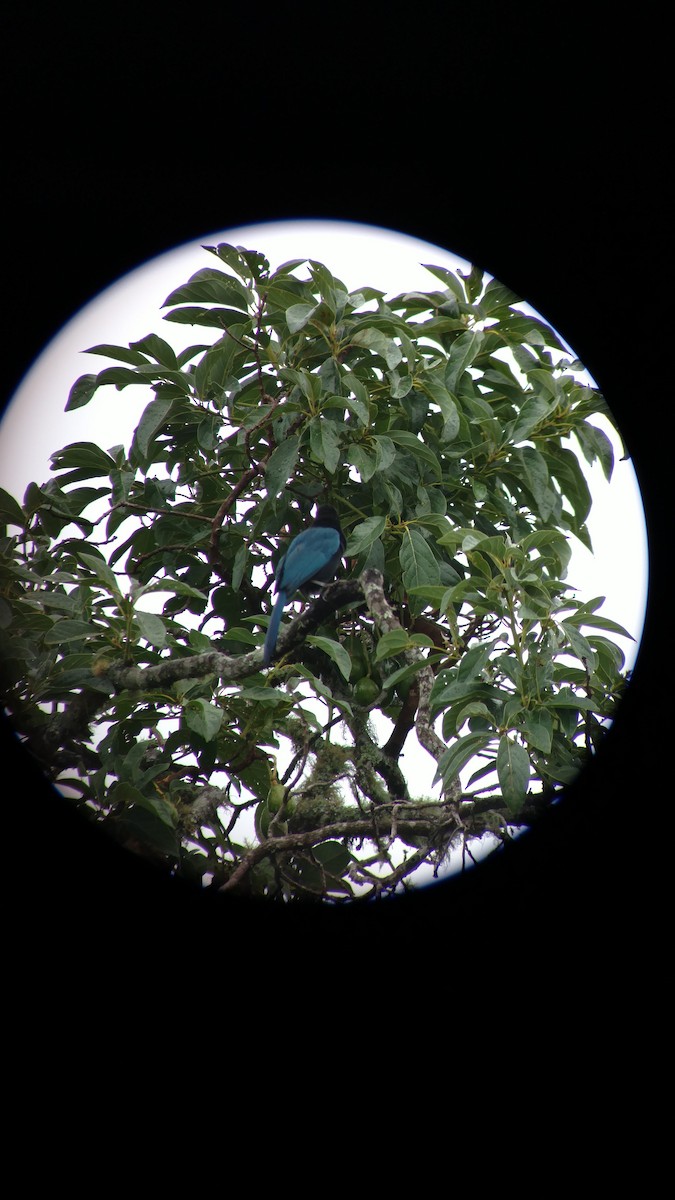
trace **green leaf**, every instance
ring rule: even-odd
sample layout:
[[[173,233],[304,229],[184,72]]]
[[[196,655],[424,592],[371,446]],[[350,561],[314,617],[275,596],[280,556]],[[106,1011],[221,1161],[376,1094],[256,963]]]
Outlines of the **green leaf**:
[[[491,580],[492,576],[492,571],[489,560],[476,550],[471,551],[467,551],[467,557],[471,570],[471,576],[481,576],[486,580]]]
[[[312,280],[322,299],[334,315],[336,311],[337,299],[340,294],[346,298],[347,294],[343,284],[337,280],[323,263],[309,259],[308,263]]]
[[[0,520],[4,523],[15,525],[21,528],[25,528],[27,521],[27,517],[22,508],[11,494],[0,488]]]
[[[109,367],[100,372],[97,377],[97,386],[115,386],[119,390],[131,385],[143,385],[146,381],[140,373],[145,369],[156,375],[157,369],[153,364],[143,364],[135,369],[121,366]]]
[[[372,442],[375,451],[376,469],[379,472],[386,472],[393,463],[396,456],[396,449],[391,438],[387,435],[378,435],[373,438]]]
[[[459,739],[446,751],[440,757],[434,783],[441,777],[447,787],[458,775],[460,771],[478,752],[482,750],[491,742],[493,735],[488,732],[469,733]]]
[[[479,678],[484,668],[490,660],[493,650],[499,639],[494,639],[488,643],[472,646],[463,656],[458,666],[457,678],[459,682]]]
[[[370,452],[363,446],[356,444],[350,446],[345,455],[346,462],[352,465],[357,469],[362,483],[367,483],[373,476],[378,468],[377,460],[375,454]]]
[[[130,343],[130,349],[147,354],[159,364],[177,370],[178,364],[174,350],[166,341],[154,333],[151,333],[139,341]]]
[[[483,692],[483,685],[474,680],[459,682],[451,677],[449,681],[447,672],[443,672],[436,680],[432,689],[431,698],[431,705],[434,715],[438,714],[441,710],[457,700],[464,699]]]
[[[599,459],[605,477],[609,483],[613,472],[614,460],[614,449],[611,441],[604,431],[583,420],[582,422],[574,427],[574,433],[578,440],[585,458],[591,465],[596,459]]]
[[[175,827],[176,815],[172,805],[161,797],[147,797],[128,782],[120,782],[112,787],[109,794],[110,801],[117,806],[121,804],[125,806],[122,816],[118,819],[118,824],[137,838],[167,855],[177,855],[179,850],[179,840]]]
[[[424,668],[429,666],[429,659],[423,658],[416,662],[407,664],[405,667],[398,668],[382,680],[382,689],[386,691],[396,686],[398,684],[410,680]]]
[[[79,620],[66,618],[57,621],[44,635],[44,642],[48,645],[58,645],[73,641],[79,641],[86,637],[88,638],[100,636],[102,629],[92,623]]]
[[[141,636],[154,647],[161,648],[165,646],[167,641],[167,632],[165,624],[160,617],[155,614],[136,610],[134,618],[140,630]]]
[[[596,653],[591,645],[575,626],[566,620],[562,620],[560,624],[566,635],[570,645],[574,653],[579,660],[585,661],[591,671],[595,666],[597,661],[597,657]]]
[[[526,446],[514,450],[511,456],[510,465],[524,481],[532,495],[542,520],[548,520],[556,506],[556,495],[550,483],[549,472],[545,458],[536,448]]]
[[[396,429],[388,429],[387,435],[394,443],[421,460],[425,465],[429,466],[434,474],[439,478],[441,477],[441,467],[437,455],[414,434],[408,430]]]
[[[231,585],[235,591],[239,591],[244,576],[250,553],[247,543],[242,543],[236,552],[232,571]]]
[[[450,602],[452,589],[440,584],[438,585],[429,585],[418,587],[417,586],[407,589],[409,595],[416,596],[424,599],[436,609],[444,613],[447,607]]]
[[[445,385],[449,393],[457,394],[459,382],[464,372],[473,362],[482,349],[485,336],[482,332],[467,332],[462,334],[452,343],[445,373]]]
[[[564,623],[566,627],[579,625],[600,628],[617,634],[635,642],[635,639],[624,626],[613,620],[591,613],[578,613],[565,619]]]
[[[466,721],[472,717],[478,717],[490,726],[494,726],[495,722],[494,716],[483,701],[471,701],[462,707],[455,718],[455,729],[460,730]]]
[[[298,435],[291,435],[275,448],[267,464],[265,475],[266,484],[270,498],[278,495],[285,487],[288,481],[292,476],[298,459],[300,442]]]
[[[248,702],[253,702],[270,707],[290,706],[292,702],[287,693],[281,690],[271,687],[251,686],[241,688],[238,694],[240,698]]]
[[[100,355],[125,362],[132,365],[138,365],[147,364],[148,360],[146,356],[137,349],[109,344],[100,344],[89,348],[83,353]]]
[[[364,426],[368,426],[370,421],[369,412],[369,396],[366,387],[358,377],[351,373],[348,373],[343,376],[343,381],[346,386],[353,394],[349,397],[345,397],[345,404],[350,410],[354,412],[358,419]]]
[[[399,554],[403,577],[403,584],[406,590],[415,586],[436,585],[440,584],[440,571],[438,561],[434,556],[425,539],[418,530],[407,527]]]
[[[193,381],[190,374],[177,369],[162,366],[158,364],[152,363],[147,365],[136,368],[136,379],[128,381],[144,385],[148,383],[162,383],[164,392],[170,391],[165,385],[169,382],[175,385],[176,389],[185,396],[191,397],[193,389]],[[118,387],[126,386],[126,383],[121,382]]]
[[[441,377],[434,377],[429,374],[419,375],[418,385],[440,409],[444,422],[442,437],[445,442],[454,441],[458,434],[460,429],[460,415],[455,398],[450,394]]]
[[[575,533],[579,534],[579,528],[587,518],[592,502],[590,491],[577,457],[571,450],[557,446],[549,440],[546,444],[544,453],[550,474],[555,477],[563,494],[569,501],[574,511],[576,524]]]
[[[596,635],[588,639],[597,655],[597,662],[596,671],[603,673],[605,678],[613,681],[617,673],[623,670],[625,663],[625,656],[620,648],[613,642],[601,636]]]
[[[361,401],[351,396],[334,396],[327,399],[321,408],[334,408],[347,409],[356,416],[359,423],[363,426],[367,426],[369,421],[368,409],[363,406]]]
[[[197,653],[210,653],[213,649],[213,642],[206,634],[194,629],[190,629],[188,635],[189,646]]]
[[[557,530],[547,529],[537,530],[521,539],[518,544],[527,554],[532,549],[540,550],[541,547],[562,540],[566,540],[561,532]]]
[[[99,386],[98,376],[90,373],[79,377],[70,389],[68,400],[65,407],[65,411],[72,411],[89,403]]]
[[[367,518],[354,527],[348,539],[345,554],[347,558],[356,558],[368,549],[382,534],[386,526],[386,517],[380,516],[373,516]]]
[[[399,376],[398,372],[393,371],[388,373],[388,378],[390,382],[390,394],[393,399],[402,399],[408,396],[412,389],[413,385],[413,378],[409,375]]]
[[[352,856],[348,849],[341,842],[330,840],[321,843],[313,848],[313,856],[328,873],[339,876],[347,870],[352,860]]]
[[[321,379],[316,375],[305,369],[298,369],[287,367],[280,367],[278,373],[280,378],[293,383],[299,388],[303,396],[313,405],[317,403],[321,396]]]
[[[382,357],[385,361],[388,368],[393,370],[402,360],[402,352],[399,346],[378,329],[370,327],[371,328],[360,329],[351,336],[351,344],[368,348]]]
[[[330,474],[334,474],[340,462],[340,427],[335,422],[316,416],[310,423],[310,445],[313,459],[324,465]]]
[[[320,306],[318,304],[298,303],[287,307],[285,314],[285,318],[290,332],[293,334],[304,328]]]
[[[224,304],[247,312],[251,294],[239,281],[215,268],[208,267],[201,270],[192,275],[187,283],[171,293],[164,302],[162,307],[185,302],[210,302]]]
[[[79,552],[78,556],[81,562],[91,570],[100,582],[104,583],[114,596],[121,596],[121,591],[119,581],[112,570],[104,560],[95,555],[83,552]]]
[[[234,336],[240,336],[238,331],[251,332],[251,320],[240,311],[220,306],[215,306],[210,309],[199,306],[185,306],[165,314],[164,320],[173,323],[210,328],[225,329],[230,330]],[[208,351],[209,346],[195,348]],[[236,353],[236,343],[233,348],[233,353]]]
[[[91,477],[102,476],[109,476],[116,465],[114,459],[97,445],[90,442],[72,443],[51,455],[51,466],[54,471],[64,470],[70,468],[79,468],[86,469]]]
[[[158,397],[146,406],[135,432],[134,439],[140,453],[144,460],[147,460],[151,442],[163,427],[173,404],[173,399]]]
[[[327,654],[337,666],[344,679],[349,680],[351,668],[351,661],[349,653],[341,644],[323,636],[312,635],[308,635],[306,639],[308,643],[317,647]]]
[[[504,309],[508,310],[511,306],[519,301],[519,297],[496,279],[490,279],[480,300],[481,310],[487,315],[492,315]]]
[[[203,248],[214,254],[244,280],[249,279],[252,273],[257,278],[257,272],[265,269],[265,264],[269,265],[263,255],[257,252],[244,251],[242,252],[231,244],[221,243],[216,246],[204,246]]]
[[[571,555],[571,547],[567,538],[559,529],[544,529],[535,532],[523,538],[518,544],[522,550],[528,554],[531,550],[536,549],[543,560],[556,559],[552,569],[560,572],[560,578],[564,578]]]
[[[377,662],[387,658],[391,658],[396,656],[410,645],[410,639],[406,630],[402,629],[394,629],[382,635],[377,644],[375,658]]]
[[[527,711],[522,720],[522,732],[528,743],[536,749],[547,755],[551,753],[553,725],[551,713],[545,708],[540,707]]]
[[[526,440],[532,432],[557,406],[557,399],[546,398],[540,395],[532,395],[526,399],[521,408],[510,434],[510,438],[513,443],[518,443]]]
[[[437,278],[446,284],[448,288],[452,291],[458,301],[465,302],[466,298],[464,289],[456,273],[446,268],[429,264],[420,264],[427,270]]]
[[[566,708],[575,709],[579,711],[595,711],[596,706],[593,700],[584,696],[579,695],[567,686],[559,690],[551,702],[551,708],[555,710],[562,708]]]
[[[500,739],[497,755],[497,772],[504,800],[510,812],[517,812],[522,805],[526,795],[530,776],[530,765],[528,753],[524,747],[504,734]]]
[[[195,699],[188,702],[184,709],[184,716],[187,726],[207,742],[211,741],[220,730],[223,718],[223,710],[203,699]]]
[[[171,593],[171,595],[177,595],[202,601],[206,601],[208,597],[206,593],[192,586],[184,581],[166,577],[158,581],[148,584],[138,591],[137,595],[148,593]]]
[[[144,796],[136,803],[140,806],[147,808],[148,811],[152,813],[165,825],[171,829],[175,829],[176,818],[176,814],[171,803],[159,796]]]
[[[542,368],[534,368],[528,374],[528,381],[537,384],[540,391],[546,394],[547,397],[555,402],[554,406],[562,401],[563,395],[560,381],[550,371]]]

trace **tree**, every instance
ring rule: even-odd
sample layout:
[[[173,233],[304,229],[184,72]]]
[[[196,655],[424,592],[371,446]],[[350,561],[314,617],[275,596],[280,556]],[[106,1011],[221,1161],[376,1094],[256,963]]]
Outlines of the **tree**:
[[[470,859],[484,837],[499,845],[535,822],[596,751],[625,683],[623,654],[607,634],[631,635],[599,612],[603,598],[576,599],[565,580],[572,536],[591,546],[586,523],[592,502],[577,452],[612,475],[612,443],[588,418],[610,410],[550,327],[517,309],[517,297],[474,267],[465,274],[430,265],[436,289],[387,298],[371,286],[352,293],[321,262],[293,260],[272,271],[263,253],[225,244],[207,248],[218,259],[168,296],[166,321],[208,329],[208,340],[178,351],[154,333],[126,347],[99,345],[90,350],[118,363],[74,382],[67,408],[85,406],[101,388],[143,384],[153,391],[128,448],[74,442],[52,455],[53,478],[28,487],[22,503],[1,491],[3,586],[0,613],[4,700],[15,727],[51,781],[126,846],[203,885],[290,901],[379,896],[412,885],[423,867],[438,872],[456,846]],[[347,574],[286,616],[273,665],[262,671],[262,645],[271,610],[274,565],[319,502],[336,506],[347,537]],[[435,760],[438,795],[417,795],[401,755],[414,739]]]

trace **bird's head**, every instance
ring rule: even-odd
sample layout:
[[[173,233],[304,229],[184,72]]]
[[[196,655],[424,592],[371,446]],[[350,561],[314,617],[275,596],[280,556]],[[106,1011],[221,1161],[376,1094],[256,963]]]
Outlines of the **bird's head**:
[[[339,518],[336,509],[330,505],[319,505],[316,512],[315,523],[320,524],[332,524],[339,525]]]

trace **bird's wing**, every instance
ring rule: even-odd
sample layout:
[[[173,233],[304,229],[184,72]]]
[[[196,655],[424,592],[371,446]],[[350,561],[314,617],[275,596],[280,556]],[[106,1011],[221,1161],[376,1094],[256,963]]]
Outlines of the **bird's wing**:
[[[288,596],[316,577],[331,561],[340,549],[341,541],[339,531],[331,527],[313,526],[300,533],[292,542],[281,565],[281,570],[277,569],[278,590],[283,588]]]

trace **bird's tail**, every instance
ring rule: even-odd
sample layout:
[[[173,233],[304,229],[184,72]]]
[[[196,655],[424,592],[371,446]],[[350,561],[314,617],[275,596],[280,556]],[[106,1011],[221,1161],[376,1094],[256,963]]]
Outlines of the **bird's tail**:
[[[263,662],[263,666],[268,667],[275,652],[281,618],[285,604],[285,595],[283,591],[280,591],[277,598],[268,627],[264,645]]]

